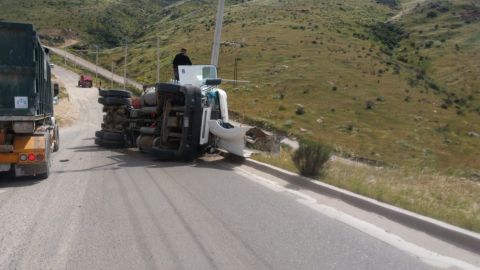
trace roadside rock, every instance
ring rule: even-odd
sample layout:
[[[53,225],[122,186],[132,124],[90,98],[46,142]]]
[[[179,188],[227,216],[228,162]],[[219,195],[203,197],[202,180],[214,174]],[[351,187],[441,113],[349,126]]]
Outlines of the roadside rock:
[[[305,113],[305,109],[303,105],[301,104],[297,104],[296,107],[297,105],[296,112],[294,112],[298,115],[304,115]]]
[[[476,132],[472,131],[468,132],[467,134],[469,137],[480,138],[480,134]]]
[[[247,147],[251,149],[267,152],[274,153],[280,153],[280,140],[275,134],[268,132],[256,127],[254,127],[247,132]]]

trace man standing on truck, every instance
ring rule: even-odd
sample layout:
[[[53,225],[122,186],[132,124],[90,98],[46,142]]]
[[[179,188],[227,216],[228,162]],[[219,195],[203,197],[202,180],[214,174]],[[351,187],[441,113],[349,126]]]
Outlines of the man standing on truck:
[[[179,75],[178,66],[183,65],[192,65],[192,63],[190,59],[187,55],[187,50],[184,48],[182,48],[180,52],[175,57],[172,64],[173,64],[173,71],[175,76],[175,80],[179,81]]]

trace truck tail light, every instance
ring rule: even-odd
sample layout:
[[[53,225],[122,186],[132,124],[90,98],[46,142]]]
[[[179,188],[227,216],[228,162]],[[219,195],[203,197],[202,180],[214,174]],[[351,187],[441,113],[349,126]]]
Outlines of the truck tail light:
[[[28,155],[28,160],[31,161],[35,161],[36,159],[36,158],[35,154],[31,153]]]
[[[27,161],[28,157],[26,154],[21,154],[20,156],[20,160],[23,161]]]
[[[44,156],[43,154],[37,154],[36,156],[36,160],[39,161],[43,161],[45,157]]]

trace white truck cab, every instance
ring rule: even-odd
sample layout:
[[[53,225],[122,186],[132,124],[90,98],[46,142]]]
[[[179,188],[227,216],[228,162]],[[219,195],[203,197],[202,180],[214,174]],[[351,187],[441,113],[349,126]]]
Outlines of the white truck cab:
[[[248,157],[252,154],[245,149],[245,135],[249,128],[230,123],[228,109],[227,93],[217,86],[222,82],[218,77],[216,66],[210,65],[193,65],[191,66],[179,66],[179,79],[178,83],[181,85],[190,85],[198,87],[202,90],[202,95],[206,100],[208,105],[204,108],[202,118],[202,126],[200,140],[201,145],[208,143],[210,134],[215,137],[217,147],[235,155],[244,157]]]

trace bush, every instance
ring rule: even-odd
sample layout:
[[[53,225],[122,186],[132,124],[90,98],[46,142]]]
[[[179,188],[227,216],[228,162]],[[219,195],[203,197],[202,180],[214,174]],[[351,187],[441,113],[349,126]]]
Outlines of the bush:
[[[435,12],[433,11],[429,11],[431,12],[428,12],[426,17],[429,18],[434,18],[438,16],[439,15]]]
[[[295,152],[292,158],[294,163],[296,167],[299,171],[301,175],[306,176],[317,176],[323,171],[325,163],[328,161],[331,155],[331,149],[325,146],[314,142],[308,141],[302,141],[299,148]]]
[[[367,100],[366,103],[366,110],[373,110],[374,106],[375,106],[375,102],[374,102],[371,100]]]

